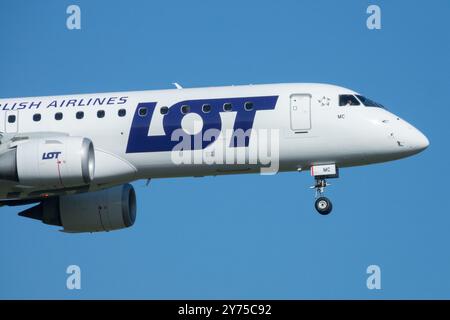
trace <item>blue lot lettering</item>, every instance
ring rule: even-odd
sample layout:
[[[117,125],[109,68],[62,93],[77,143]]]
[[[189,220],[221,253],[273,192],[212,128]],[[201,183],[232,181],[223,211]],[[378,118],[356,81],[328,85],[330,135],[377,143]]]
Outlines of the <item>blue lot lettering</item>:
[[[58,159],[58,158],[61,153],[62,152],[46,152],[48,153],[43,153],[42,160],[54,159]]]
[[[258,97],[229,98],[221,99],[213,99],[191,100],[179,102],[171,106],[168,113],[163,116],[163,125],[165,135],[151,136],[147,135],[157,103],[155,102],[139,103],[136,109],[131,126],[126,152],[129,153],[170,151],[180,142],[172,140],[172,134],[176,130],[180,129],[182,120],[185,114],[181,113],[181,107],[185,105],[190,106],[190,112],[198,114],[203,119],[203,126],[201,131],[195,135],[189,137],[193,137],[192,141],[199,137],[202,142],[200,145],[192,144],[192,150],[199,149],[204,149],[214,141],[206,141],[202,138],[207,130],[211,129],[222,130],[222,124],[220,113],[224,111],[222,106],[226,103],[232,103],[232,112],[236,113],[235,123],[233,129],[234,134],[238,130],[246,131],[252,128],[256,112],[263,110],[274,110],[278,96],[262,96]],[[247,147],[249,142],[249,138],[237,143],[236,147],[243,146]],[[211,106],[211,111],[206,113],[202,111],[202,106],[206,104]],[[140,108],[147,108],[147,113],[143,116],[138,114]],[[245,103],[252,103],[252,108],[245,109]]]

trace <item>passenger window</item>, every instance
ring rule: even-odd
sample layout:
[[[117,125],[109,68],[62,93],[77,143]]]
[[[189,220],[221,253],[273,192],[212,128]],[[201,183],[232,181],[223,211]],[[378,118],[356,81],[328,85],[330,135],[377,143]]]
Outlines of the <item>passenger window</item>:
[[[79,110],[76,114],[76,119],[83,119],[84,117],[84,112],[80,111]]]
[[[230,103],[224,103],[223,108],[223,110],[227,112],[232,111],[232,104]]]
[[[347,106],[360,105],[360,103],[356,98],[355,96],[351,95],[340,95],[339,98],[339,106]]]
[[[60,112],[57,113],[56,112],[54,116],[55,120],[61,120],[63,118],[63,114]]]
[[[202,107],[202,111],[205,113],[209,113],[211,110],[211,105],[207,104],[204,104]]]
[[[14,115],[9,115],[8,118],[8,123],[15,123],[16,121],[16,116]]]
[[[160,108],[160,113],[163,115],[167,114],[169,112],[169,108],[165,106]]]
[[[190,112],[190,107],[187,105],[183,105],[181,108],[181,112],[184,114],[186,114]]]
[[[118,116],[120,117],[124,117],[126,114],[126,110],[124,109],[119,109],[118,112]]]
[[[253,110],[253,103],[251,102],[245,102],[244,107],[244,108],[246,111],[250,111]]]
[[[140,107],[138,111],[139,115],[139,116],[144,117],[147,115],[147,109],[146,107],[142,107],[141,109]]]
[[[33,121],[37,122],[41,120],[41,114],[37,113],[38,114],[34,114],[33,117]]]
[[[98,110],[97,113],[97,117],[100,118],[104,118],[105,114],[105,111],[103,110]]]

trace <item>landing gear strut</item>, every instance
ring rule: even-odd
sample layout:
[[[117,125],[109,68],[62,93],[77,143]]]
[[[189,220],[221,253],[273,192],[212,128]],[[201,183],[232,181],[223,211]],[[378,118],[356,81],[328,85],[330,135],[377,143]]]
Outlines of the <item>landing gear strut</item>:
[[[326,187],[330,185],[326,180],[328,178],[338,178],[338,170],[334,164],[329,165],[320,165],[311,167],[311,174],[315,179],[315,185],[310,188],[315,189],[315,196],[316,200],[315,203],[315,207],[319,214],[323,215],[327,215],[332,212],[333,206],[331,200],[324,196],[323,195]]]

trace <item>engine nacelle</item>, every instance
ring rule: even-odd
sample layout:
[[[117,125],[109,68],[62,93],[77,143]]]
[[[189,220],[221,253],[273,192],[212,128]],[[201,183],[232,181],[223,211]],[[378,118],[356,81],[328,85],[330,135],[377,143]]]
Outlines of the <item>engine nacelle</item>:
[[[12,181],[16,181],[22,185],[51,188],[61,188],[75,186],[79,186],[89,184],[94,177],[95,159],[95,154],[92,142],[88,138],[63,136],[50,138],[34,139],[19,144],[13,149],[5,153],[0,156],[0,179]]]
[[[62,226],[65,232],[71,232],[75,233],[109,231],[130,227],[134,224],[136,217],[136,197],[134,189],[130,183],[115,187],[94,192],[62,196],[46,199],[36,206],[19,213],[20,216],[36,219],[50,225]]]

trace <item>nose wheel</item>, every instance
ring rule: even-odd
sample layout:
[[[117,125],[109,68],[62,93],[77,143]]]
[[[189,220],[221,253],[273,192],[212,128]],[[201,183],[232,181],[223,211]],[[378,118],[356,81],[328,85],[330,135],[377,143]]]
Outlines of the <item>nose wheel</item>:
[[[319,197],[315,202],[315,207],[319,214],[324,215],[328,215],[332,210],[332,202],[326,197]]]

